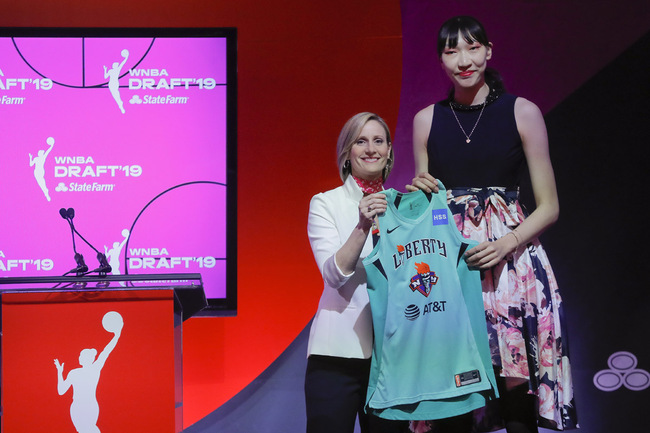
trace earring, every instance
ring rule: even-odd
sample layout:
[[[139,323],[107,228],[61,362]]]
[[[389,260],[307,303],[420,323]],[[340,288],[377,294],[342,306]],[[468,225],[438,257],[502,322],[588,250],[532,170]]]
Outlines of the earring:
[[[388,174],[392,168],[393,162],[393,160],[389,158],[383,170],[382,171],[382,176],[384,181],[385,181],[388,175]]]
[[[343,167],[344,172],[349,172],[351,169],[351,163],[349,159],[344,162]]]

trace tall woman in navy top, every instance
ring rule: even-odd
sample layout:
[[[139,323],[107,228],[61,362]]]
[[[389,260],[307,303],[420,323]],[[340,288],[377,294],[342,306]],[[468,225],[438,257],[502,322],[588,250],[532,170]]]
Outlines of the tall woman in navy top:
[[[308,235],[315,259],[323,278],[324,288],[312,323],[308,345],[308,361],[305,382],[307,433],[353,433],[357,415],[362,433],[398,432],[406,427],[405,423],[385,420],[363,413],[369,377],[373,338],[372,321],[366,283],[366,275],[362,260],[373,250],[372,231],[376,216],[386,210],[387,206],[382,184],[392,169],[393,154],[389,129],[384,120],[374,113],[358,113],[347,121],[340,134],[337,144],[337,154],[339,173],[344,185],[316,195],[311,200],[308,221]]]
[[[416,176],[408,188],[437,192],[437,177],[448,189],[448,203],[463,236],[479,241],[479,245],[465,253],[468,263],[483,270],[483,295],[493,363],[501,382],[500,415],[508,433],[537,432],[539,426],[560,430],[575,428],[577,424],[573,395],[573,388],[561,299],[553,272],[537,237],[558,219],[559,207],[553,169],[550,160],[545,122],[539,109],[533,102],[506,93],[498,73],[486,67],[493,54],[493,47],[482,25],[473,17],[459,16],[445,22],[438,33],[438,54],[442,67],[453,86],[447,99],[422,109],[414,118],[414,149]],[[526,217],[518,202],[518,188],[527,164],[536,205],[535,210]],[[415,423],[419,431],[426,431],[430,423]],[[491,416],[482,418],[483,423],[493,423]]]

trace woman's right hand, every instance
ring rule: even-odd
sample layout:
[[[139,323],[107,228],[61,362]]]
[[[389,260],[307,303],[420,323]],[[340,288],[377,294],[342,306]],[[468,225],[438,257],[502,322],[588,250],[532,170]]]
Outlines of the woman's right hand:
[[[427,193],[436,193],[439,191],[437,178],[436,179],[427,172],[424,172],[419,174],[413,179],[411,184],[406,186],[406,190],[410,192],[421,190]]]
[[[387,208],[387,204],[386,195],[382,192],[367,195],[360,200],[358,208],[359,221],[344,244],[338,250],[334,256],[335,263],[342,273],[346,277],[352,274],[356,268],[362,251],[377,215],[385,212]]]
[[[363,197],[360,201],[359,206],[359,223],[363,229],[369,229],[372,225],[376,216],[385,212],[387,208],[387,204],[386,195],[383,193],[374,193]]]

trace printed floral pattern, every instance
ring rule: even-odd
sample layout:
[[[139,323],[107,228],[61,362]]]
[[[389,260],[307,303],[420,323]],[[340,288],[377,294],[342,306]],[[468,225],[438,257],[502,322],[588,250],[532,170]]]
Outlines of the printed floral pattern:
[[[562,303],[557,283],[547,257],[538,240],[534,240],[527,245],[523,245],[505,261],[484,273],[482,281],[484,304],[493,364],[499,369],[502,376],[529,379],[531,393],[537,395],[539,402],[539,418],[541,426],[562,430],[576,427],[577,421],[573,398],[573,387],[564,330]],[[448,203],[459,231],[466,237],[480,242],[499,239],[513,230],[524,220],[525,216],[518,202],[518,192],[499,188],[448,189]]]

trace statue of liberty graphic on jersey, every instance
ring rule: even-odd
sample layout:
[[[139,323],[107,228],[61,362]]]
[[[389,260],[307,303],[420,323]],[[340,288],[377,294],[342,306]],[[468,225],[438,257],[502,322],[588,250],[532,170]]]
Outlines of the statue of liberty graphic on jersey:
[[[421,263],[415,263],[415,267],[417,274],[412,277],[410,281],[410,286],[411,290],[415,292],[416,290],[426,297],[428,297],[431,292],[433,285],[436,285],[438,281],[438,278],[435,273],[431,271],[429,265],[423,262]]]
[[[57,370],[57,390],[59,395],[64,395],[72,386],[73,390],[72,403],[70,407],[70,415],[73,424],[78,433],[101,433],[97,425],[100,410],[96,395],[97,388],[100,377],[101,371],[110,354],[116,346],[121,334],[123,326],[123,318],[118,312],[112,311],[105,314],[102,320],[102,324],[105,330],[115,335],[96,358],[97,349],[83,349],[79,356],[79,363],[81,367],[70,370],[66,378],[63,378],[64,363],[60,363],[58,359],[53,359]]]
[[[29,155],[30,167],[34,166],[34,176],[38,185],[41,189],[45,196],[47,201],[51,201],[48,188],[47,188],[45,180],[45,165],[46,159],[49,154],[53,148],[55,141],[53,137],[49,137],[46,141],[49,147],[43,151],[43,149],[39,150],[35,158],[30,152]]]

